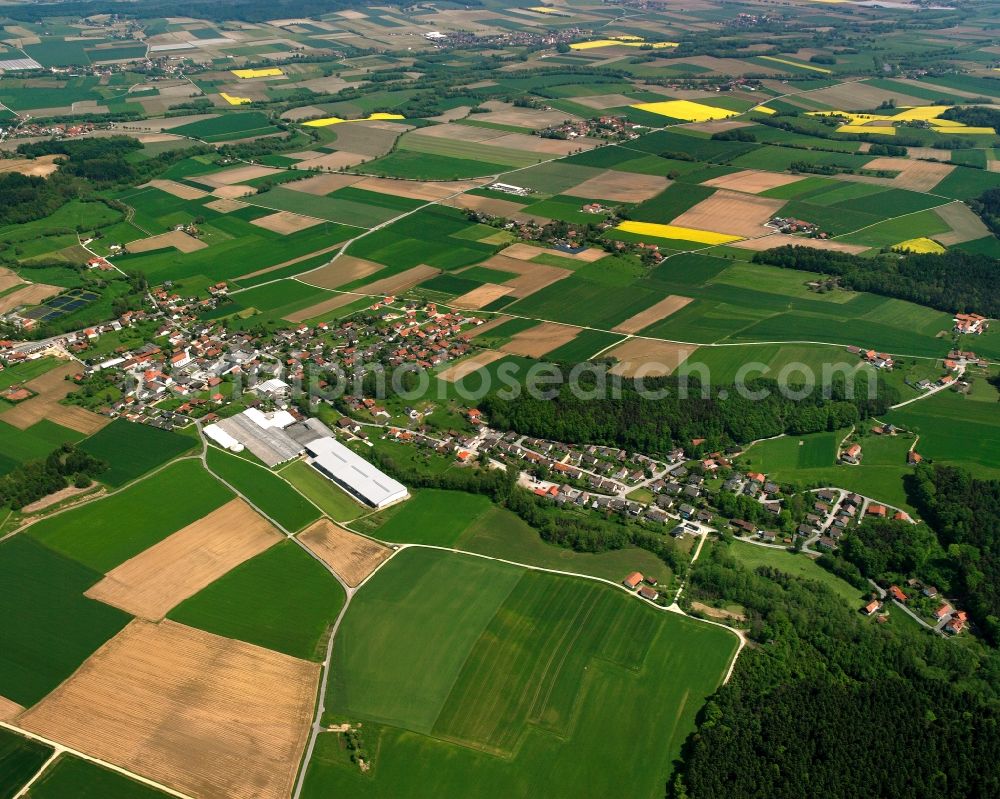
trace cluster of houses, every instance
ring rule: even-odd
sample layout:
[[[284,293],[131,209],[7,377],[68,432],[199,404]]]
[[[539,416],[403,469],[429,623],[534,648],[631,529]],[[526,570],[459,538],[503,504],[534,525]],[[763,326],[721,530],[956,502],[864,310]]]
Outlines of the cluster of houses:
[[[828,233],[820,230],[816,224],[796,218],[775,216],[768,221],[764,226],[785,234],[789,234],[804,235],[811,238],[825,239],[829,237]]]
[[[874,350],[862,348],[854,345],[849,345],[846,350],[851,354],[858,355],[860,359],[877,369],[883,369],[891,371],[895,365],[891,354],[878,352]]]
[[[633,571],[625,577],[622,583],[628,590],[637,592],[639,596],[650,601],[657,601],[659,598],[659,593],[656,589],[657,581],[655,578],[645,577],[638,571]]]
[[[887,593],[890,598],[901,605],[912,604],[911,600],[917,597],[927,600],[936,600],[936,606],[931,615],[933,619],[935,629],[955,635],[960,634],[965,628],[968,622],[968,615],[965,611],[956,609],[951,603],[941,598],[937,588],[931,585],[926,585],[915,579],[911,579],[906,582],[906,586],[910,591],[910,595],[898,585],[894,584],[889,587]],[[863,610],[867,615],[871,615],[868,609],[875,603],[871,603]]]
[[[967,335],[980,335],[988,330],[989,324],[989,320],[985,317],[978,314],[973,314],[957,313],[954,318],[954,332],[958,334]]]
[[[624,117],[608,115],[586,119],[570,120],[535,131],[536,135],[545,138],[565,140],[570,140],[582,137],[593,137],[613,141],[628,141],[639,137],[642,126],[632,123]]]

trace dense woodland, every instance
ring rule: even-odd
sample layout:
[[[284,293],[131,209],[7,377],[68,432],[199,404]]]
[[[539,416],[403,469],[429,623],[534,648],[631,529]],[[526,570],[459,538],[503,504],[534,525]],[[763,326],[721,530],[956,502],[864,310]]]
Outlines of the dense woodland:
[[[970,202],[971,208],[982,218],[984,222],[995,235],[1000,236],[1000,189],[990,189],[985,192],[978,198]]]
[[[105,470],[107,464],[78,449],[73,444],[64,444],[52,452],[47,458],[22,464],[8,474],[0,478],[0,507],[7,506],[18,509],[65,488],[71,483],[79,488],[89,486],[92,478]]]
[[[918,799],[962,799],[1000,795],[1000,694],[1000,654],[982,647],[962,646],[903,625],[881,626],[849,609],[842,599],[823,585],[762,567],[751,573],[731,557],[725,544],[718,544],[701,560],[690,576],[691,600],[736,602],[746,608],[751,644],[742,652],[731,681],[709,700],[686,744],[684,760],[668,790],[672,799],[781,799],[902,796]]]
[[[1000,294],[995,290],[1000,273],[1000,261],[988,256],[953,250],[941,255],[919,254],[896,255],[890,254],[875,258],[865,258],[844,253],[791,245],[754,254],[754,262],[791,269],[836,276],[840,285],[845,289],[868,292],[909,301],[947,312],[974,312],[993,317],[1000,315]]]
[[[768,380],[749,381],[744,388],[750,392],[766,392],[764,399],[750,399],[732,386],[712,386],[713,398],[703,398],[700,384],[692,379],[682,400],[683,379],[675,377],[646,379],[642,387],[630,380],[622,381],[620,398],[603,391],[596,399],[586,395],[594,386],[583,379],[570,386],[568,371],[564,370],[560,394],[551,400],[532,397],[525,392],[510,400],[492,394],[480,403],[495,427],[555,440],[613,445],[651,455],[661,455],[680,445],[690,452],[710,451],[784,433],[799,434],[840,429],[869,416],[882,414],[896,398],[895,390],[881,383],[874,399],[869,400],[860,386],[857,399],[847,399],[844,383],[831,385],[828,400],[818,388],[799,401],[786,398],[776,382]],[[669,395],[661,399],[652,398],[645,392],[665,390]],[[704,439],[703,445],[693,446],[692,440]],[[726,399],[717,398],[725,392]]]

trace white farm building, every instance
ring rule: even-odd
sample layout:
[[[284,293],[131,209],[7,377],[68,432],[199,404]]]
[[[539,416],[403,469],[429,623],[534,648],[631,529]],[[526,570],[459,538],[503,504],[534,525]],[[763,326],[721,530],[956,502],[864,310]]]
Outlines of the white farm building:
[[[376,508],[381,508],[394,502],[404,499],[409,495],[405,486],[390,477],[332,437],[323,437],[306,444],[310,465],[354,497]]]

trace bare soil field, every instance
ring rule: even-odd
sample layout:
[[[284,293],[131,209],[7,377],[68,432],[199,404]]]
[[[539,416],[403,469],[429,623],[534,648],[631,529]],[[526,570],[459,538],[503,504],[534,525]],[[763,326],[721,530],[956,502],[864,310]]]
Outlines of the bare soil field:
[[[490,283],[486,283],[452,300],[450,304],[456,308],[477,310],[514,291],[512,287]]]
[[[935,213],[947,224],[951,227],[951,232],[934,236],[935,240],[946,246],[949,246],[990,236],[990,231],[983,222],[981,218],[962,202],[957,202],[934,209]]]
[[[326,154],[318,158],[310,159],[299,163],[298,167],[302,169],[318,169],[322,170],[327,169],[335,170],[360,164],[364,161],[368,160],[372,157],[367,155],[348,151],[339,151],[334,153]]]
[[[218,113],[208,113],[204,114],[197,114],[161,119],[151,119],[139,121],[131,121],[122,128],[126,131],[135,131],[133,130],[160,132],[193,123],[219,117]]]
[[[579,150],[587,150],[595,148],[598,143],[594,138],[589,140],[581,138],[570,140],[549,139],[522,133],[506,133],[487,142],[487,146],[501,147],[545,155],[562,156],[568,155]]]
[[[923,192],[929,192],[955,169],[954,165],[915,160],[884,157],[872,159],[863,167],[867,170],[883,170],[901,173],[892,179],[892,184],[898,187]]]
[[[59,401],[75,389],[75,385],[64,378],[80,371],[80,365],[69,361],[24,384],[38,395],[22,402],[0,415],[1,420],[23,430],[41,420],[45,419],[71,427],[82,432],[94,432],[111,420],[78,407],[60,405]]]
[[[73,486],[69,486],[46,496],[21,508],[21,514],[32,514],[58,504],[66,500],[76,496],[94,491],[96,485],[92,484],[91,486],[80,488]],[[104,489],[100,487],[99,492],[103,493]]]
[[[57,155],[45,155],[32,159],[24,158],[4,159],[0,160],[0,173],[16,172],[27,176],[40,177],[47,177],[59,168],[55,163]]]
[[[912,106],[929,105],[928,100],[902,94],[898,91],[882,89],[855,81],[807,93],[809,99],[828,105],[832,108],[847,111],[862,111],[876,108],[885,100],[894,99],[898,106]]]
[[[364,259],[349,255],[342,255],[331,263],[300,276],[301,281],[322,288],[333,289],[375,273],[384,268],[381,264]]]
[[[369,177],[356,184],[356,188],[418,200],[440,200],[481,186],[488,182],[483,180],[442,181],[438,182],[425,182],[402,180],[374,177]]]
[[[10,270],[2,267],[0,267],[0,293],[9,289],[15,286],[22,285],[23,282],[20,277]]]
[[[702,185],[746,193],[755,194],[802,180],[802,176],[789,175],[750,169],[719,177],[705,181]]]
[[[263,274],[269,273],[314,257],[336,251],[342,245],[343,241],[337,243],[321,250],[306,254],[275,265],[264,268],[241,276],[237,279],[254,277]]]
[[[950,151],[946,150],[941,150],[931,147],[921,147],[907,146],[907,154],[910,159],[929,159],[944,162],[948,162],[950,155]]]
[[[291,792],[296,770],[307,740],[321,666],[169,621],[156,624],[135,620],[97,651],[65,682],[18,720],[23,728],[201,799],[285,799]]]
[[[285,186],[289,189],[317,196],[324,196],[339,189],[353,185],[365,179],[361,176],[341,174],[322,174],[299,181],[293,181]]]
[[[601,95],[593,95],[574,98],[574,102],[584,106],[598,110],[609,108],[630,106],[637,101],[622,94],[605,94]]]
[[[104,578],[85,592],[86,596],[119,608],[133,615],[153,621],[161,619],[174,607],[245,561],[264,551],[282,539],[282,535],[266,520],[241,499],[237,498],[173,534],[109,572]]]
[[[482,104],[486,108],[492,113],[482,118],[487,121],[502,124],[528,128],[534,130],[558,124],[567,119],[575,119],[573,115],[557,110],[548,111],[537,109],[516,107],[511,104],[496,100],[492,100]]]
[[[603,354],[618,359],[619,363],[615,364],[610,371],[624,377],[654,377],[672,374],[698,347],[650,339],[632,338]]]
[[[208,196],[208,192],[183,184],[171,180],[163,179],[154,179],[143,185],[154,187],[181,199],[194,200]]]
[[[712,607],[699,602],[691,602],[692,608],[703,613],[711,618],[720,619],[732,619],[738,621],[746,621],[745,615],[728,610]]]
[[[737,193],[723,189],[694,206],[673,220],[671,224],[697,229],[742,236],[757,236],[767,231],[762,227],[785,203],[785,201]]]
[[[192,181],[213,187],[230,186],[258,178],[281,174],[282,170],[276,168],[259,165],[246,165],[204,175],[190,177]]]
[[[466,141],[471,142],[486,142],[506,136],[507,132],[498,129],[448,123],[446,124],[422,128],[414,136]]]
[[[500,347],[503,352],[534,358],[539,358],[574,339],[581,332],[582,328],[569,325],[548,322],[544,322],[536,326],[513,336],[510,341]]]
[[[251,195],[256,194],[256,190],[253,186],[234,185],[232,186],[225,186],[219,187],[212,191],[212,196],[224,199],[237,199]]]
[[[46,418],[50,421],[77,431],[86,435],[91,435],[97,432],[110,423],[111,419],[78,406],[68,405],[53,405],[48,409]]]
[[[468,194],[462,194],[442,202],[442,204],[452,207],[467,210],[471,210],[520,222],[533,221],[542,224],[549,222],[551,218],[538,214],[531,213],[525,210],[523,205],[514,201]]]
[[[438,373],[437,378],[449,382],[457,382],[495,361],[505,357],[506,353],[495,350],[486,350],[463,360]]]
[[[8,722],[12,720],[24,711],[24,707],[0,695],[0,721]]]
[[[571,271],[562,268],[515,259],[499,254],[492,257],[482,262],[481,266],[508,272],[515,272],[519,277],[506,281],[505,285],[513,289],[510,293],[519,298],[525,297],[569,276]]]
[[[503,250],[500,255],[524,261],[529,261],[538,255],[545,254],[565,258],[571,261],[580,261],[588,263],[599,260],[607,255],[605,251],[595,248],[588,248],[578,253],[573,253],[547,248],[538,247],[524,243],[515,243]]]
[[[756,251],[764,251],[791,244],[797,246],[855,254],[859,254],[871,248],[861,245],[852,245],[836,241],[795,237],[774,233],[774,234],[758,238],[745,240],[727,245],[744,249]]]
[[[218,199],[205,203],[205,207],[209,208],[223,214],[230,213],[241,209],[247,207],[247,204],[231,199]]]
[[[364,121],[337,125],[335,129],[337,136],[332,146],[340,150],[359,154],[369,158],[384,155],[391,151],[397,139],[412,127],[398,123],[374,121],[370,122]]]
[[[182,231],[169,231],[169,232],[130,242],[125,246],[129,253],[142,253],[165,248],[172,247],[184,253],[189,253],[208,247],[206,243]]]
[[[62,289],[52,285],[34,283],[26,285],[22,288],[0,297],[0,313],[5,313],[20,306],[35,305],[59,293]]]
[[[419,265],[401,273],[372,282],[356,289],[357,294],[384,295],[393,295],[406,290],[440,273],[440,269],[424,265]]]
[[[335,572],[351,587],[357,587],[382,563],[392,555],[393,550],[374,541],[345,529],[326,519],[321,519],[299,535],[298,539]]]
[[[724,120],[713,120],[709,121],[691,123],[683,126],[685,130],[693,130],[711,134],[733,130],[745,127],[752,126],[754,123],[744,121]]]
[[[358,294],[348,293],[342,293],[330,296],[324,300],[299,311],[294,312],[285,317],[289,322],[302,322],[315,317],[321,316],[356,301],[361,298]]]
[[[587,199],[598,199],[623,202],[642,202],[655,196],[667,188],[669,181],[665,177],[650,175],[633,174],[611,170],[605,171],[567,190],[562,193]]]
[[[671,315],[692,302],[692,298],[675,295],[670,295],[654,305],[613,327],[613,331],[629,334],[634,334],[656,322]]]
[[[322,224],[324,220],[318,218],[305,216],[287,211],[282,211],[250,221],[251,224],[279,234],[288,235]]]

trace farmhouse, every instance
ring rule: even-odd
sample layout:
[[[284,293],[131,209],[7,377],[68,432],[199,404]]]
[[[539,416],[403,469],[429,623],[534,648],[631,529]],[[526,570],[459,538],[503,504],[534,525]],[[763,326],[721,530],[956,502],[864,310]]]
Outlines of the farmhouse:
[[[861,445],[854,443],[843,452],[841,457],[844,462],[851,464],[856,464],[860,463],[862,455],[862,450]]]
[[[623,585],[624,585],[631,590],[635,590],[643,581],[643,575],[638,572],[631,572],[623,581]]]
[[[402,484],[385,474],[373,465],[333,438],[323,437],[315,440],[306,445],[310,465],[351,495],[371,506],[381,508],[408,497],[407,489]]]

